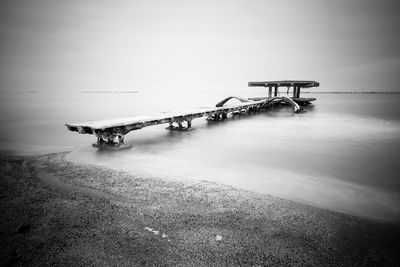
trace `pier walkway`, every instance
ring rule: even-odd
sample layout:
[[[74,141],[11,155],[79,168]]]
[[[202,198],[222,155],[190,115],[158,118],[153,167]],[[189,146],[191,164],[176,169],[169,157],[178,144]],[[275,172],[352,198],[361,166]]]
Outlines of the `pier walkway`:
[[[286,96],[277,96],[277,88],[274,96],[255,98],[251,98],[247,99],[239,97],[228,97],[218,103],[214,107],[183,110],[178,112],[162,113],[156,116],[139,116],[122,118],[107,120],[73,123],[65,123],[68,130],[82,134],[91,134],[96,135],[97,139],[95,146],[102,147],[124,147],[124,136],[132,131],[141,129],[145,127],[163,124],[169,124],[167,129],[171,130],[186,131],[192,127],[192,120],[203,117],[207,117],[207,120],[216,121],[226,120],[229,114],[241,114],[266,109],[276,104],[286,104],[292,106],[294,113],[301,111],[299,104],[306,104],[314,100],[309,98],[304,98],[300,100],[299,95],[300,89],[296,89],[296,97],[291,98]],[[238,104],[228,105],[227,102],[232,99],[240,100]],[[266,86],[266,82],[262,82],[262,86]],[[281,85],[275,84],[276,88]],[[285,84],[281,86],[286,86],[289,84]]]

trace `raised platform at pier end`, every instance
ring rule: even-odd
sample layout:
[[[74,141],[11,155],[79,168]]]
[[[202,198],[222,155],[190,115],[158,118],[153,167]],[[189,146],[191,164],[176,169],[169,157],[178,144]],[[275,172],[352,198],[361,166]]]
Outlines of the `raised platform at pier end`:
[[[300,98],[300,92],[301,88],[306,88],[319,87],[320,83],[315,81],[307,80],[274,80],[270,81],[250,82],[248,84],[249,87],[268,87],[268,96],[269,98],[273,96],[278,96],[278,87],[286,87],[288,95],[290,88],[293,88],[293,95],[292,99],[296,102],[300,104],[306,104],[317,99],[313,98]],[[271,91],[274,87],[274,93]],[[261,98],[253,98],[256,99],[263,99]]]

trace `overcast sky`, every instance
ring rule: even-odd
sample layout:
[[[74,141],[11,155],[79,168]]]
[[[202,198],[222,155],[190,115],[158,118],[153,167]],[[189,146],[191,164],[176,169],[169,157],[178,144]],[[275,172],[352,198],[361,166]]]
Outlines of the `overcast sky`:
[[[344,0],[265,1],[257,0],[203,0],[199,1],[181,0],[106,1],[96,0],[62,1],[48,0],[6,1],[0,0],[0,90],[52,90],[56,91],[103,90],[170,90],[175,89],[194,90],[220,90],[246,89],[248,81],[284,79],[310,79],[322,82],[319,90],[336,91],[342,90],[371,91],[400,91],[395,82],[400,75],[400,46],[399,39],[400,25],[398,1]]]

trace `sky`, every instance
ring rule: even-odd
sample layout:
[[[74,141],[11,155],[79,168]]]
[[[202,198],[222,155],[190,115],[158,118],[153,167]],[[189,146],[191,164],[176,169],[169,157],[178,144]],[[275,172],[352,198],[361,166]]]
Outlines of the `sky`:
[[[138,1],[72,0],[65,1],[49,0],[0,0],[0,91],[84,91],[221,90],[227,91],[247,88],[247,82],[252,81],[287,79],[314,80],[321,82],[320,91],[400,91],[397,80],[400,75],[399,6],[398,1],[386,0],[377,1],[365,0],[296,0],[263,1],[259,0],[143,0]]]

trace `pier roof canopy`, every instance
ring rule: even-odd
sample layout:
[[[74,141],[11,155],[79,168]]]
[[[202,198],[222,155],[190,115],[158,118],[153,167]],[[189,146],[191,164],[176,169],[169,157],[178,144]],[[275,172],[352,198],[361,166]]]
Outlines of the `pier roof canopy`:
[[[290,87],[294,86],[304,88],[318,87],[319,86],[319,82],[313,81],[290,80],[281,80],[279,81],[269,81],[253,82],[249,82],[248,85],[250,87],[276,87],[274,86],[281,87]]]

